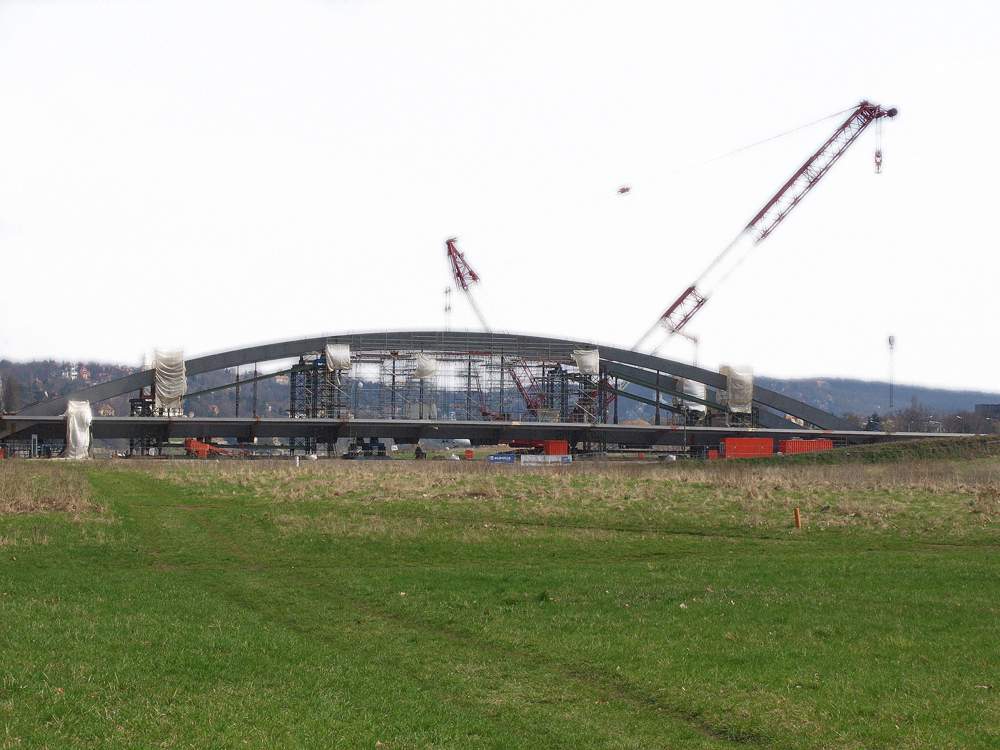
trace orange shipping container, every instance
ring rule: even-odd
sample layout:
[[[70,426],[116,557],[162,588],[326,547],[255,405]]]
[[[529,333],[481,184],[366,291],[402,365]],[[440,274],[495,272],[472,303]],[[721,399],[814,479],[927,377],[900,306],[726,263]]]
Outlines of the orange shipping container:
[[[819,439],[817,440],[789,440],[779,441],[779,453],[786,454],[828,450],[833,449],[834,445],[832,440]]]
[[[546,455],[568,455],[568,441],[564,440],[542,440],[543,452]]]
[[[760,456],[774,454],[774,441],[770,438],[723,438],[720,442],[723,455],[727,458]]]

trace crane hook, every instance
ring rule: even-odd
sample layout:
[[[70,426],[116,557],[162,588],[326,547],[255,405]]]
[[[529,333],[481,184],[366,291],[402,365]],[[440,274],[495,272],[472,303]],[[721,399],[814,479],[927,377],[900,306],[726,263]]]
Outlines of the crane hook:
[[[877,118],[875,123],[876,127],[876,136],[875,165],[875,174],[882,174],[882,164],[883,158],[881,145],[882,139],[882,123],[881,118]]]

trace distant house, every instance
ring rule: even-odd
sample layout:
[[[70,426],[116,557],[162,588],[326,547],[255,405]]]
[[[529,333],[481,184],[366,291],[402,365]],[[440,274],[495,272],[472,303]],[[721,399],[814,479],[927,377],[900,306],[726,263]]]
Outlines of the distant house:
[[[290,386],[290,375],[277,375],[274,379],[276,384],[284,386]]]
[[[115,412],[113,407],[109,404],[103,403],[98,406],[97,411],[99,417],[111,417],[115,416]]]
[[[80,365],[78,369],[79,376],[82,380],[86,381],[90,381],[90,373],[88,369],[85,365]]]

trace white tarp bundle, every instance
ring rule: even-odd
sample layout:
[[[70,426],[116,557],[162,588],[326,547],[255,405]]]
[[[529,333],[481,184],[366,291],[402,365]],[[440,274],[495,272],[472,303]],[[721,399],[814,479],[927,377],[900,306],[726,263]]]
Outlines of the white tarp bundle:
[[[598,375],[600,371],[600,356],[598,348],[591,350],[574,350],[572,354],[573,359],[581,375]]]
[[[351,359],[350,346],[346,344],[327,344],[325,348],[325,355],[328,371],[342,371],[351,369]]]
[[[90,427],[92,420],[92,414],[89,401],[69,401],[64,415],[67,419],[66,446],[62,457],[73,460],[80,460],[88,457],[90,444]]]
[[[753,390],[753,367],[745,366],[736,367],[732,366],[722,366],[719,373],[727,377],[727,387],[725,392],[726,402],[730,411],[737,413],[748,413],[752,412]]]
[[[183,350],[165,351],[156,350],[154,354],[155,382],[155,408],[160,409],[179,408],[186,391],[186,371]]]
[[[417,379],[422,380],[437,376],[437,364],[436,359],[433,355],[429,355],[419,352],[415,354],[416,360],[416,366],[414,376]]]
[[[683,378],[679,378],[680,389],[684,395],[699,399],[703,401],[707,400],[707,390],[705,384],[694,380]],[[699,412],[707,412],[707,406],[694,402],[685,401],[685,404],[689,410]]]

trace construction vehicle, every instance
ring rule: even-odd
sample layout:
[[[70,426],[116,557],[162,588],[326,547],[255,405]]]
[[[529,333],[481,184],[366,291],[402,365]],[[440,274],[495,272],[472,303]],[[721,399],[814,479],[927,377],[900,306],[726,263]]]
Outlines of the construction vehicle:
[[[764,240],[819,181],[871,123],[877,122],[876,132],[880,135],[881,118],[894,118],[899,112],[894,108],[888,110],[863,100],[816,153],[810,157],[752,219],[738,236],[676,300],[636,344],[632,350],[638,349],[657,329],[664,328],[668,339],[683,328],[706,302],[711,294],[746,258],[756,245]],[[877,174],[881,172],[882,156],[880,141],[876,146],[875,165]]]
[[[184,447],[187,456],[203,459],[212,457],[225,456],[230,457],[234,455],[231,452],[214,445],[191,438],[184,439]]]

